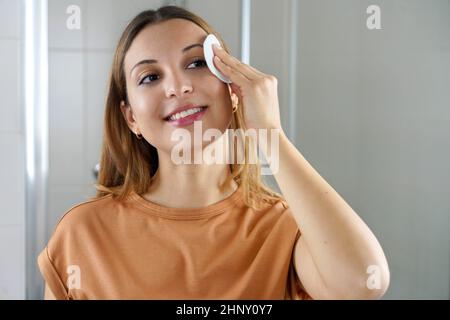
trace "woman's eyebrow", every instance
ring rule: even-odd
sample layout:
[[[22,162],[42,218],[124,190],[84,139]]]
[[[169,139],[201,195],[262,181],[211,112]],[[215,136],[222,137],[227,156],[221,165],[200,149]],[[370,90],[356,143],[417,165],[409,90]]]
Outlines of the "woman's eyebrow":
[[[140,61],[134,65],[130,72],[130,77],[131,77],[133,70],[140,65],[145,64],[150,64],[157,63],[158,61],[154,59],[146,59]],[[200,47],[203,48],[203,45],[198,43],[194,44],[192,44],[182,49],[182,53],[184,53],[189,50],[196,47]]]

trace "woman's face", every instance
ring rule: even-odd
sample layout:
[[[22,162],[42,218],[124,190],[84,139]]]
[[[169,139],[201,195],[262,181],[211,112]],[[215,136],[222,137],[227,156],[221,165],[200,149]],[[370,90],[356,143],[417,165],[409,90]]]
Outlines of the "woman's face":
[[[205,62],[202,45],[207,35],[205,31],[193,22],[182,19],[174,19],[146,27],[134,39],[125,57],[124,66],[129,104],[121,107],[130,128],[135,132],[140,132],[146,140],[160,151],[170,153],[173,146],[180,144],[176,141],[171,141],[171,134],[178,128],[187,129],[191,135],[191,148],[193,144],[194,132],[194,123],[183,126],[176,126],[165,118],[177,108],[189,104],[207,106],[201,119],[202,125],[202,133],[209,128],[219,129],[223,133],[228,127],[231,121],[232,111],[229,86],[221,81],[211,73]],[[152,63],[147,62],[139,63],[146,60],[157,60]]]

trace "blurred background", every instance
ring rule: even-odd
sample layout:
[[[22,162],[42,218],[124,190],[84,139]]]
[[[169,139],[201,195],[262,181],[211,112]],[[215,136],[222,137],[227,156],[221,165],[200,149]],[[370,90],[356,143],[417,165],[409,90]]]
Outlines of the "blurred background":
[[[200,15],[221,33],[233,55],[262,71],[277,76],[283,128],[303,155],[364,220],[378,238],[387,256],[391,273],[391,284],[383,299],[450,299],[450,0],[444,0],[279,0],[194,0],[178,1],[132,0],[0,0],[0,211],[0,299],[42,299],[43,281],[37,268],[36,258],[47,242],[57,222],[68,209],[94,195],[95,167],[99,161],[107,83],[114,48],[126,24],[141,11],[169,4],[180,5]],[[378,5],[380,29],[371,29],[367,22],[373,14],[366,11],[370,5]],[[70,18],[78,14],[80,18],[78,27]],[[268,183],[274,184],[273,177],[267,176]]]

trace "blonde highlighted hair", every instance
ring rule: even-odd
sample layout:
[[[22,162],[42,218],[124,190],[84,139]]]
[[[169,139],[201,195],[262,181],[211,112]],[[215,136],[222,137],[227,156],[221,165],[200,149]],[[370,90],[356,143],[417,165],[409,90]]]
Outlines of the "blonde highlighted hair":
[[[97,189],[96,198],[112,194],[113,198],[122,201],[132,192],[142,195],[147,192],[152,182],[152,179],[158,168],[158,150],[144,139],[138,139],[128,126],[120,108],[121,101],[128,103],[124,65],[124,58],[134,39],[141,30],[147,26],[172,19],[183,19],[191,21],[199,26],[208,34],[214,34],[219,40],[225,50],[229,52],[228,48],[220,35],[206,22],[200,17],[183,8],[175,6],[163,6],[156,10],[149,10],[141,12],[129,23],[121,36],[116,48],[109,79],[109,84],[104,117],[104,129],[99,172],[95,188]],[[242,188],[244,201],[247,206],[257,209],[261,208],[263,203],[273,204],[280,200],[284,201],[282,196],[265,185],[261,178],[261,167],[259,163],[249,163],[248,158],[252,148],[245,142],[244,147],[245,162],[229,164],[231,173],[220,187],[222,189],[234,179]],[[246,130],[241,102],[239,101],[238,109],[232,116],[230,128]]]

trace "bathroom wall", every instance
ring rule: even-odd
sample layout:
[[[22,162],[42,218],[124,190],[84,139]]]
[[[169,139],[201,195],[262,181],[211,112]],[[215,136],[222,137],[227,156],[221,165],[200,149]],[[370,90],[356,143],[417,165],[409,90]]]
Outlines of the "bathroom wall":
[[[450,2],[446,0],[423,1],[419,0],[399,1],[380,0],[374,1],[356,1],[308,0],[298,2],[298,28],[296,33],[298,46],[297,81],[296,144],[300,151],[320,173],[343,197],[371,228],[385,250],[391,270],[391,283],[384,299],[449,299],[450,251],[449,227],[450,223],[450,125]],[[376,3],[381,9],[381,30],[370,30],[366,27],[367,7]]]
[[[23,92],[21,86],[22,76],[21,57],[23,41],[21,34],[21,1],[9,0],[0,0],[0,70],[1,74],[0,81],[0,148],[1,152],[0,161],[0,299],[25,299],[25,293],[25,177],[24,146],[24,127],[22,121],[23,112],[21,102]]]

